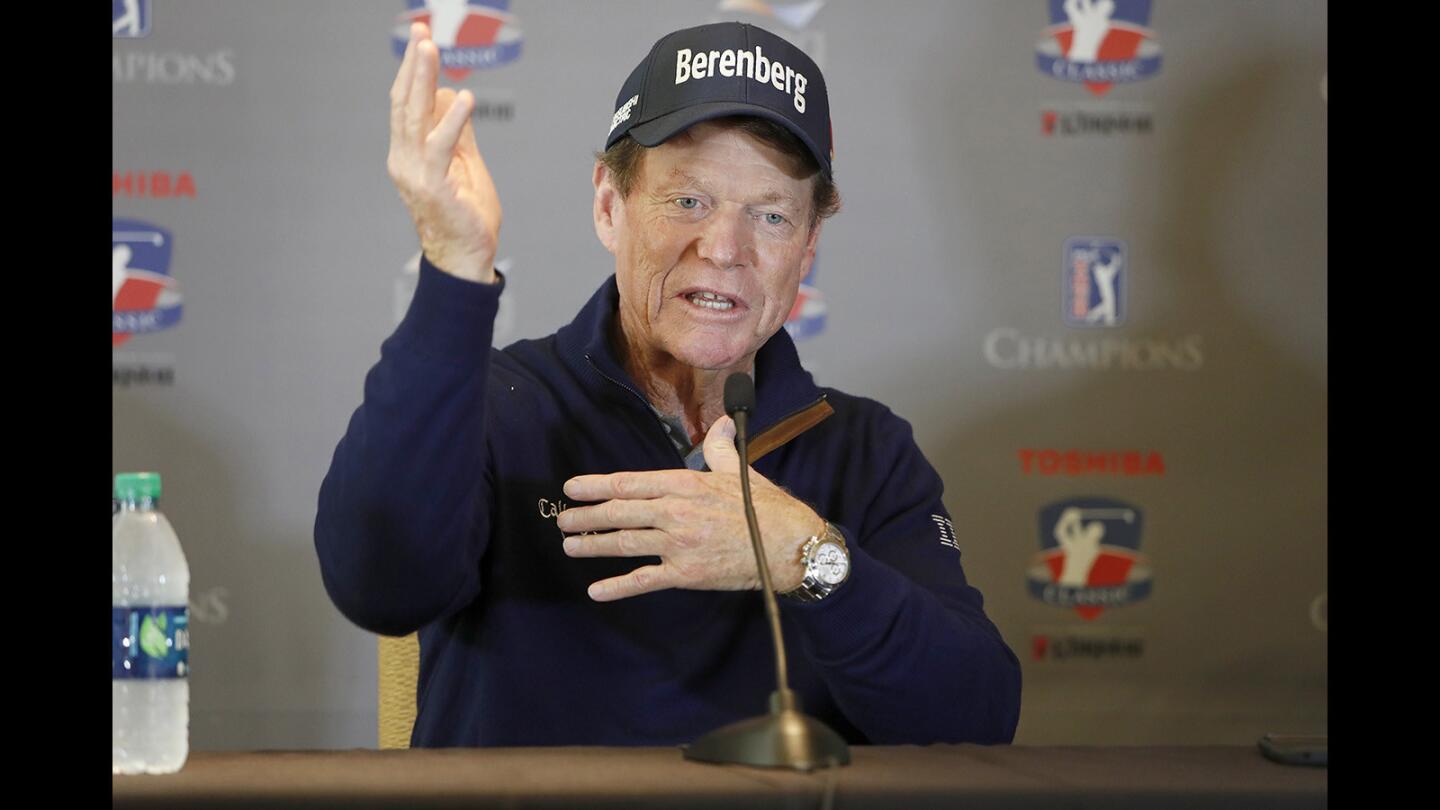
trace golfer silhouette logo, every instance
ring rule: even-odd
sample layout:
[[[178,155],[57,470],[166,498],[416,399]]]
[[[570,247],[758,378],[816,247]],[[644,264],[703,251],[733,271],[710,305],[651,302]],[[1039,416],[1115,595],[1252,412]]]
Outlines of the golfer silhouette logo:
[[[1078,327],[1115,327],[1124,323],[1125,307],[1125,271],[1127,247],[1124,242],[1106,237],[1077,237],[1067,241],[1064,246],[1062,303],[1064,319],[1067,325]]]
[[[1095,619],[1106,609],[1122,606],[1147,597],[1151,587],[1151,571],[1147,560],[1139,552],[1143,513],[1136,507],[1116,500],[1103,498],[1078,498],[1055,503],[1040,509],[1040,552],[1031,565],[1027,576],[1031,596],[1058,607],[1073,608],[1083,619]]]
[[[1100,301],[1086,313],[1085,319],[1087,323],[1098,323],[1108,326],[1114,326],[1118,321],[1116,306],[1116,277],[1123,263],[1123,257],[1117,254],[1109,257],[1107,263],[1095,262],[1091,267]]]
[[[1063,564],[1057,581],[1061,584],[1074,587],[1083,587],[1089,583],[1090,574],[1100,553],[1100,545],[1105,533],[1104,523],[1099,520],[1085,523],[1081,509],[1070,507],[1063,510],[1053,530],[1054,537],[1063,551]]]
[[[1038,68],[1044,73],[1062,81],[1083,83],[1096,96],[1105,95],[1114,84],[1143,80],[1160,71],[1160,46],[1149,26],[1151,0],[1049,0],[1050,25],[1045,29],[1036,47]]]

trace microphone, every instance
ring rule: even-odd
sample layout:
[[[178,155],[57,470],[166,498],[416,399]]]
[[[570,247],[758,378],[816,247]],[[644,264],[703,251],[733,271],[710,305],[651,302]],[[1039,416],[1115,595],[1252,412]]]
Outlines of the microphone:
[[[770,699],[770,713],[734,723],[708,733],[684,749],[685,759],[717,763],[780,767],[804,771],[850,763],[849,749],[842,737],[819,721],[802,714],[797,696],[788,688],[788,673],[778,609],[754,509],[748,474],[748,417],[754,408],[755,396],[753,381],[746,373],[734,373],[725,380],[724,407],[736,424],[736,446],[739,457],[741,490],[752,546],[761,580],[761,588],[774,646],[777,686]]]
[[[724,386],[724,405],[726,412],[734,418],[738,412],[748,413],[753,410],[755,403],[755,394],[753,380],[746,373],[733,373],[726,380]]]

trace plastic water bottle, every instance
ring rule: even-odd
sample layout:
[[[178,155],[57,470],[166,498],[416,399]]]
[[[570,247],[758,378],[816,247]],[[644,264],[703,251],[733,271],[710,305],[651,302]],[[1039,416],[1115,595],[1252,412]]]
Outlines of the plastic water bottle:
[[[162,485],[157,473],[122,473],[115,477],[115,495],[121,507],[112,524],[112,773],[172,773],[180,769],[188,756],[189,709],[188,705],[189,641],[188,614],[189,568],[175,532],[158,507]]]

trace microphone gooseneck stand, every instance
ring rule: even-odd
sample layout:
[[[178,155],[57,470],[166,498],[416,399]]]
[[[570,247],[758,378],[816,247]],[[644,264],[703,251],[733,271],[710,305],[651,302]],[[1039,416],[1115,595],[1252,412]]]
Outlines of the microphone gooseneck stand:
[[[725,407],[736,423],[736,445],[739,457],[742,495],[751,540],[761,580],[763,598],[774,644],[778,688],[770,697],[769,713],[733,723],[708,733],[683,749],[685,758],[698,761],[784,768],[806,771],[850,763],[849,749],[842,737],[820,721],[803,714],[797,696],[788,686],[788,674],[777,603],[763,549],[748,478],[748,414],[754,404],[754,387],[749,375],[738,373],[730,376],[725,383]]]

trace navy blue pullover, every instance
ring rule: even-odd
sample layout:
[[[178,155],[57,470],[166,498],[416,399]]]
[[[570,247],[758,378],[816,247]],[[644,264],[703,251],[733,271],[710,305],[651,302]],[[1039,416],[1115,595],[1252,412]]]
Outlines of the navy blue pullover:
[[[419,632],[421,655],[413,746],[675,745],[742,718],[763,714],[775,685],[773,655],[761,598],[755,592],[663,591],[605,604],[588,599],[588,584],[657,561],[653,558],[575,559],[565,556],[554,514],[566,508],[561,485],[573,475],[684,467],[684,461],[609,345],[619,295],[612,275],[571,323],[550,336],[492,350],[492,327],[505,280],[490,286],[448,276],[423,260],[414,301],[365,380],[363,404],[355,411],[320,489],[315,541],[325,588],[340,612],[366,630],[390,636]],[[752,465],[842,529],[853,557],[850,579],[818,604],[780,600],[792,685],[805,709],[854,743],[1011,742],[1019,719],[1019,663],[982,609],[982,594],[967,584],[942,500],[942,481],[915,444],[909,424],[875,401],[816,387],[787,333],[782,329],[756,353],[753,434],[826,396],[835,414]]]

